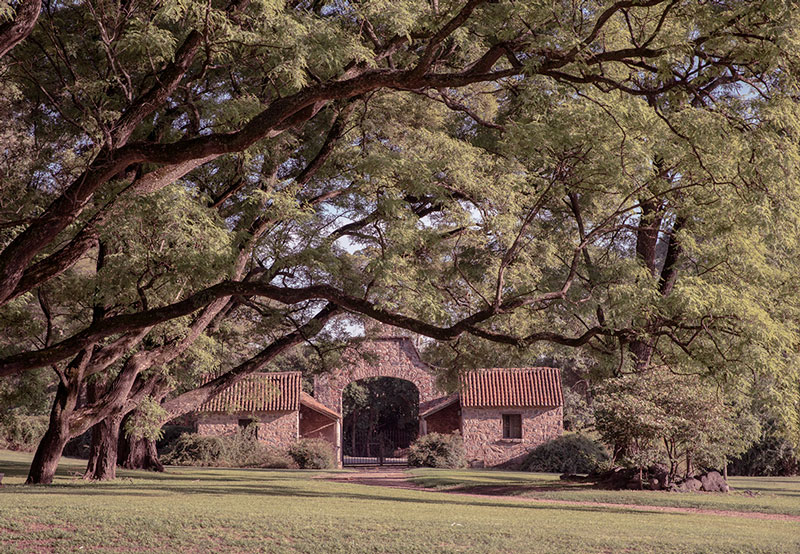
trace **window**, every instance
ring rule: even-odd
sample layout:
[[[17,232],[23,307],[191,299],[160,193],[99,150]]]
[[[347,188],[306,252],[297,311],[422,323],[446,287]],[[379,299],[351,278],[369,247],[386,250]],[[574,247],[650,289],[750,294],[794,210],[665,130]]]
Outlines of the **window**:
[[[502,414],[503,428],[503,439],[522,439],[522,419],[521,414]]]
[[[240,418],[242,419],[238,419],[238,425],[240,429],[245,429],[251,424],[255,421],[254,420],[250,418]]]

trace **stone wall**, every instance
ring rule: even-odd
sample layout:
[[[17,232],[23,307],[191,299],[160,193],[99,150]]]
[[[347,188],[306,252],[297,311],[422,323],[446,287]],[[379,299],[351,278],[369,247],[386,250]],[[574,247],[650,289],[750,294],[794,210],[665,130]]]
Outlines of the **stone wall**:
[[[425,419],[425,429],[426,433],[437,433],[448,434],[461,431],[461,418],[460,403],[456,401],[452,404],[432,414]]]
[[[258,431],[257,436],[260,441],[270,446],[278,448],[286,448],[296,441],[299,435],[299,416],[297,411],[237,413],[232,414],[216,413],[202,413],[198,415],[197,430],[198,434],[212,436],[222,436],[235,434],[239,428],[238,420],[248,418],[258,421]]]
[[[468,462],[472,466],[483,467],[502,466],[511,467],[518,466],[524,458],[528,450],[563,433],[563,411],[561,407],[553,408],[474,408],[462,407],[462,430]],[[502,414],[522,414],[522,439],[503,439]]]
[[[437,388],[435,380],[427,365],[420,359],[412,340],[404,337],[383,337],[358,341],[344,351],[340,359],[339,367],[329,374],[317,376],[314,383],[314,398],[321,403],[339,413],[342,413],[341,399],[344,388],[352,382],[369,377],[392,377],[411,381],[419,390],[419,403],[425,402],[445,394]]]

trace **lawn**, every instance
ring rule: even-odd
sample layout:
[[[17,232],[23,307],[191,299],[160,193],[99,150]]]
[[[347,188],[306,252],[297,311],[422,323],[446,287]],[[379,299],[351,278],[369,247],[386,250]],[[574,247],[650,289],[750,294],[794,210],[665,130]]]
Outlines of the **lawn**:
[[[0,450],[0,472],[7,473],[0,493],[0,552],[148,551],[159,552],[480,552],[587,553],[646,552],[672,553],[731,552],[795,553],[800,551],[800,525],[797,521],[763,520],[727,516],[639,511],[622,508],[553,505],[341,483],[312,478],[316,473],[293,471],[170,468],[166,474],[121,471],[121,478],[112,483],[87,483],[69,474],[81,471],[84,463],[65,459],[53,487],[26,487],[22,485],[30,456]],[[520,479],[519,475],[496,472],[462,472],[470,479]],[[766,485],[777,496],[784,490],[778,483]],[[448,472],[451,480],[459,473]]]
[[[439,489],[494,494],[500,493],[515,496],[545,499],[679,507],[732,511],[759,512],[800,516],[800,477],[730,477],[729,482],[734,490],[728,494],[694,493],[673,493],[661,491],[615,491],[594,489],[590,484],[563,482],[556,474],[516,472],[485,470],[439,470],[426,468],[412,470],[412,481],[425,487]]]

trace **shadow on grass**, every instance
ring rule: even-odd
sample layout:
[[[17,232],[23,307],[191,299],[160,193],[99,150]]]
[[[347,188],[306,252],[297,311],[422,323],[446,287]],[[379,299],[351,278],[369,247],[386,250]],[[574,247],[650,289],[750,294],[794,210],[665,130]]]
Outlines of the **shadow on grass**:
[[[167,466],[165,472],[160,472],[145,470],[135,470],[117,469],[117,480],[108,482],[88,482],[81,479],[85,469],[86,460],[68,458],[66,464],[62,462],[56,472],[56,478],[62,478],[75,479],[75,483],[68,485],[57,483],[49,486],[53,487],[64,486],[74,486],[78,484],[95,487],[129,485],[132,480],[195,482],[206,480],[213,480],[222,482],[251,481],[255,479],[284,479],[289,477],[302,478],[307,478],[321,472],[311,471],[253,468],[223,468],[211,467],[207,468]],[[30,462],[4,460],[0,464],[0,473],[4,473],[6,478],[26,478],[30,468]],[[251,475],[236,475],[237,473],[249,474]]]
[[[546,511],[564,511],[593,513],[638,515],[651,514],[684,516],[693,514],[667,513],[658,510],[630,509],[622,507],[598,507],[582,505],[568,505],[531,502],[518,502],[486,501],[475,498],[465,499],[457,499],[442,493],[421,493],[425,496],[413,497],[403,497],[386,494],[372,494],[352,492],[342,492],[302,491],[274,486],[254,487],[231,487],[227,493],[216,488],[197,488],[147,487],[142,490],[116,490],[99,486],[79,487],[72,487],[68,485],[55,485],[47,487],[26,487],[24,491],[36,494],[68,494],[96,496],[160,497],[164,491],[173,493],[223,496],[230,495],[252,495],[270,497],[280,497],[304,499],[327,499],[339,501],[346,500],[387,502],[396,503],[435,505],[445,507],[474,507],[505,508]],[[23,487],[14,487],[19,491]]]
[[[94,483],[77,480],[72,483],[58,483],[46,486],[11,485],[0,490],[0,497],[4,493],[24,493],[38,496],[50,494],[93,497],[163,497],[165,493],[185,495],[210,495],[220,497],[248,496],[343,501],[404,503],[410,505],[419,504],[441,506],[443,510],[453,507],[481,507],[547,511],[596,513],[640,516],[644,515],[689,516],[693,514],[664,512],[659,510],[635,509],[620,507],[552,504],[521,501],[507,502],[500,500],[486,500],[430,491],[398,490],[394,493],[367,485],[327,483],[329,490],[310,490],[289,485],[281,486],[275,482],[287,477],[302,478],[295,475],[288,475],[265,479],[263,485],[244,485],[235,483],[254,480],[234,477],[212,485],[201,486],[165,486],[161,483],[135,479],[123,479],[112,482]],[[192,476],[180,476],[159,474],[158,481],[169,479],[186,482],[202,481]]]

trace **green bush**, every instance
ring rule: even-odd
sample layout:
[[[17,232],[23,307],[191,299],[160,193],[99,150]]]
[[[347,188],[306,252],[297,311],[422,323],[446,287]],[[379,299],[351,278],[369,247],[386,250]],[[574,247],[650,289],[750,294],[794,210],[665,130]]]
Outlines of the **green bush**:
[[[65,446],[63,453],[64,456],[83,459],[88,459],[90,454],[92,430],[91,428],[82,434],[69,440]]]
[[[171,451],[178,440],[183,434],[192,433],[194,428],[187,426],[175,425],[167,424],[162,427],[162,437],[156,441],[157,450],[161,454]]]
[[[162,462],[171,465],[202,466],[212,466],[229,465],[225,459],[225,441],[223,437],[198,435],[194,433],[184,433],[178,439],[171,450],[162,457]]]
[[[192,433],[183,433],[165,453],[161,458],[163,463],[173,465],[198,466],[246,467],[277,468],[289,468],[296,467],[292,458],[284,452],[279,451],[262,444],[257,439],[255,425],[229,436],[205,436]]]
[[[448,434],[430,433],[417,439],[409,448],[408,461],[409,465],[439,468],[461,468],[466,467],[466,455],[462,437],[457,434]]]
[[[800,453],[789,440],[776,436],[766,435],[758,442],[754,444],[745,452],[738,457],[730,461],[728,470],[730,475],[761,476],[790,476],[800,474]]]
[[[301,439],[289,448],[288,453],[300,469],[329,469],[337,466],[336,455],[330,443],[323,439]]]
[[[11,411],[0,417],[0,448],[5,448],[10,450],[27,451],[31,451],[35,450],[46,430],[48,425],[48,416],[21,415]]]
[[[607,452],[600,444],[586,436],[578,434],[560,436],[536,447],[529,452],[522,464],[521,469],[528,471],[552,472],[576,474],[590,473],[601,468],[609,459]]]
[[[254,467],[276,469],[297,469],[298,466],[292,457],[287,453],[279,450],[268,448],[264,448],[260,454],[259,459],[251,466]]]

